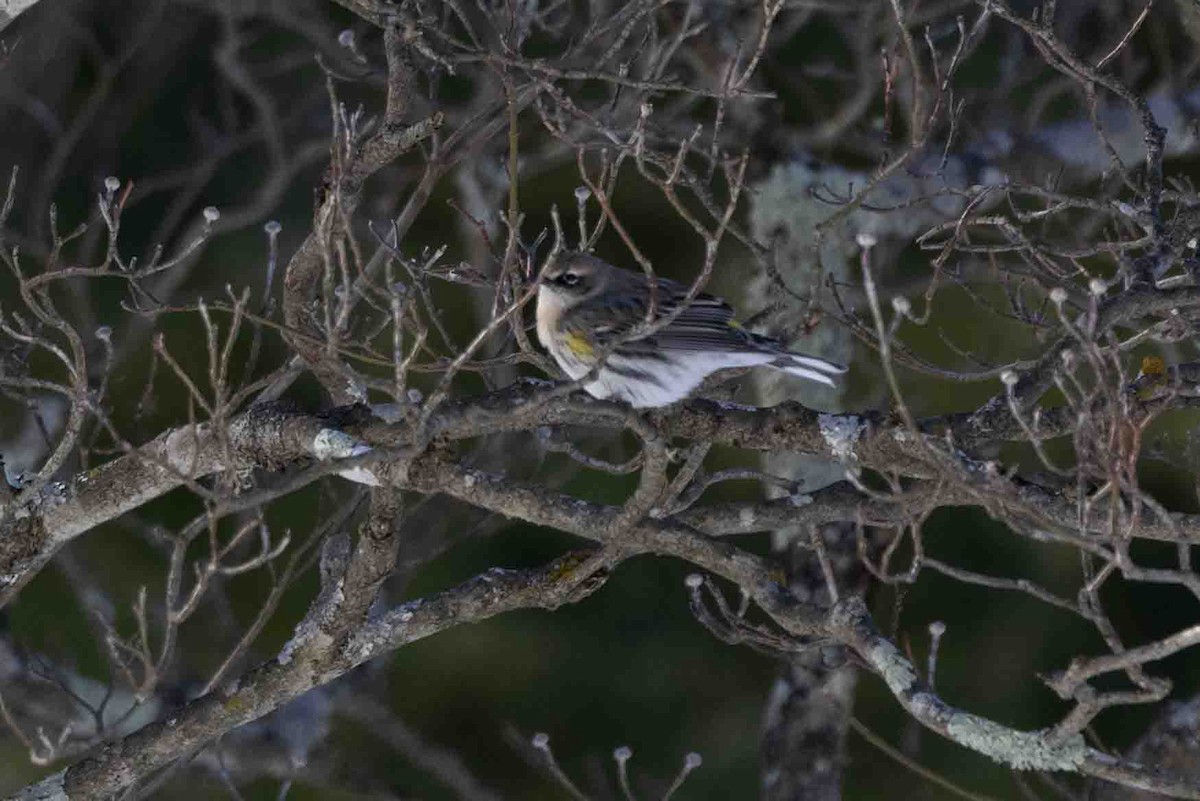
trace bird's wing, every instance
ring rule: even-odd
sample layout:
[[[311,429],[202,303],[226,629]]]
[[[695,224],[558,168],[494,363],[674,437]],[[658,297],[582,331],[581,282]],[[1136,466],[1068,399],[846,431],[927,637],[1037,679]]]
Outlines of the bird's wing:
[[[627,349],[655,349],[740,351],[754,346],[756,338],[736,324],[732,307],[719,298],[702,292],[687,302],[687,286],[666,279],[659,279],[655,305],[655,321],[675,315],[671,322],[650,334],[628,338],[644,321],[649,300],[648,295],[625,293],[607,293],[577,306],[578,319],[603,346],[617,340]]]

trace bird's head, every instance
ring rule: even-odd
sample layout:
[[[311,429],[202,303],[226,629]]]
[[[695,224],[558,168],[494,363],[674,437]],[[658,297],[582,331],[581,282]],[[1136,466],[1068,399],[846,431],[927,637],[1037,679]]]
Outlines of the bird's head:
[[[547,294],[565,308],[569,308],[587,299],[602,293],[607,287],[614,268],[598,258],[586,253],[569,251],[559,255],[553,264],[544,270],[541,279],[541,292]]]

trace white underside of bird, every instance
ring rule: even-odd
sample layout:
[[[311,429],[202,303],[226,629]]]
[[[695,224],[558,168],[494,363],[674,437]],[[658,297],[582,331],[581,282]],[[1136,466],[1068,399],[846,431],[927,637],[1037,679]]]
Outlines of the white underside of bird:
[[[739,352],[677,352],[672,353],[670,358],[654,365],[651,372],[647,370],[644,361],[628,359],[616,353],[610,353],[596,370],[593,377],[581,386],[595,398],[621,400],[636,408],[648,408],[668,405],[686,398],[711,374],[723,369],[760,366],[768,366],[798,377],[835,387],[835,381],[825,372],[830,366],[824,361],[786,352],[749,351]],[[569,348],[552,346],[551,354],[571,379],[578,380],[592,373],[592,366],[579,359]],[[639,378],[638,373],[649,373]]]

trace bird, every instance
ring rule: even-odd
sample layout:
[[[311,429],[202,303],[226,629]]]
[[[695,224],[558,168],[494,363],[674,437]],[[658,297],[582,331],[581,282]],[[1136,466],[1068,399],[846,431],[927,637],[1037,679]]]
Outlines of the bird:
[[[714,295],[699,293],[688,302],[688,287],[680,283],[617,267],[591,254],[579,251],[564,251],[542,270],[537,294],[536,323],[537,337],[559,366],[573,380],[584,379],[583,388],[595,398],[620,400],[638,409],[667,406],[689,396],[707,376],[721,369],[764,365],[810,381],[836,387],[834,377],[846,372],[846,367],[818,357],[788,350],[778,340],[746,330],[735,320],[732,306]],[[653,286],[653,318],[646,324]]]

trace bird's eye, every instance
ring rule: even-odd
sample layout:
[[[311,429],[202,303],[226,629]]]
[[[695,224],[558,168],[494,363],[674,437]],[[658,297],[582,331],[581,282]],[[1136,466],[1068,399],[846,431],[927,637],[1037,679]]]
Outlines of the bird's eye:
[[[578,285],[580,281],[580,277],[578,274],[571,272],[566,272],[558,276],[557,283],[567,287],[573,287]]]

